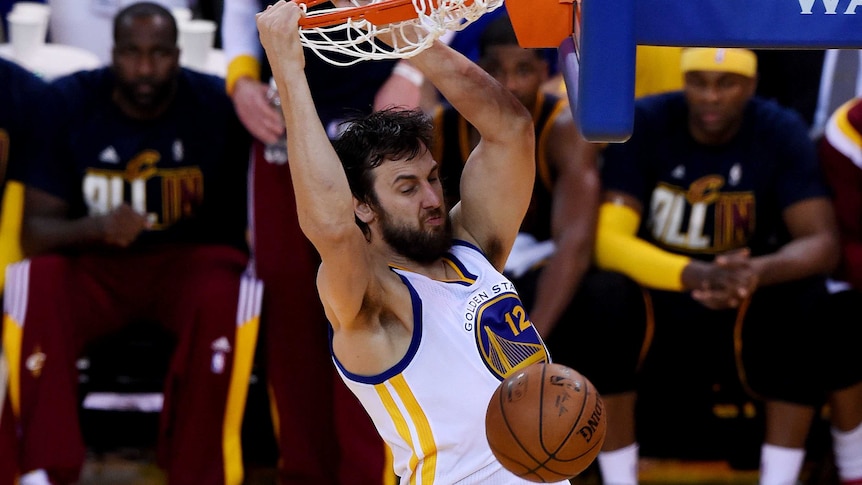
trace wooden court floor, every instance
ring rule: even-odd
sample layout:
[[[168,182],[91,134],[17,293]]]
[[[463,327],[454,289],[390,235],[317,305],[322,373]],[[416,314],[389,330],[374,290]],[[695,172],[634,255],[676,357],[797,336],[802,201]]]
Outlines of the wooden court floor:
[[[667,459],[643,458],[640,465],[640,473],[641,485],[757,485],[757,472],[750,470],[746,471],[734,470],[726,463],[718,461],[686,461]],[[79,485],[165,485],[164,476],[154,464],[152,451],[129,449],[91,456],[85,466]],[[801,485],[837,485],[833,469],[820,463],[809,463],[804,470]],[[252,465],[246,469],[246,485],[277,485],[274,467]],[[572,485],[603,485],[594,466],[572,481]]]

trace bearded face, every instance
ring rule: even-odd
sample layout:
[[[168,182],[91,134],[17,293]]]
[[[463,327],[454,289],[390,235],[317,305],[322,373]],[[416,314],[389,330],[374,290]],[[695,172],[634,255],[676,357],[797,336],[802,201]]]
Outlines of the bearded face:
[[[399,221],[395,221],[390,214],[383,209],[379,209],[379,220],[383,240],[391,247],[400,254],[419,263],[425,264],[434,262],[448,251],[452,243],[452,229],[451,222],[446,213],[445,209],[441,207],[429,212],[428,217],[440,217],[444,222],[438,225],[429,225],[421,222],[419,227],[414,227]]]

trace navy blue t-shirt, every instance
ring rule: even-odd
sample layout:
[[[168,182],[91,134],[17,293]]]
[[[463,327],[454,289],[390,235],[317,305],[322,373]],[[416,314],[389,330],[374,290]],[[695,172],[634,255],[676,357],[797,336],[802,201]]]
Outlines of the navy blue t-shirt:
[[[70,203],[70,217],[104,214],[124,202],[150,219],[154,228],[142,234],[136,243],[141,245],[168,242],[224,243],[244,248],[247,213],[247,177],[250,137],[237,118],[221,78],[184,69],[180,73],[177,93],[168,110],[157,119],[145,121],[130,119],[111,100],[114,75],[109,67],[97,70],[80,72],[58,79],[51,84],[57,107],[56,143],[52,160],[28,171],[27,182]]]
[[[8,60],[0,59],[0,135],[0,200],[7,180],[11,179],[22,180],[25,167],[47,157],[51,131],[45,128],[50,102],[46,95],[48,87],[46,83],[28,70]]]
[[[638,236],[671,252],[705,258],[730,250],[749,247],[754,255],[771,253],[791,239],[782,219],[782,210],[806,198],[829,196],[817,161],[815,147],[807,135],[807,126],[798,114],[773,102],[754,97],[746,106],[742,125],[737,135],[727,143],[716,146],[707,146],[694,141],[687,127],[688,108],[683,93],[675,92],[640,99],[636,103],[633,135],[626,143],[609,145],[604,154],[602,180],[604,189],[627,193],[640,201],[645,207]]]

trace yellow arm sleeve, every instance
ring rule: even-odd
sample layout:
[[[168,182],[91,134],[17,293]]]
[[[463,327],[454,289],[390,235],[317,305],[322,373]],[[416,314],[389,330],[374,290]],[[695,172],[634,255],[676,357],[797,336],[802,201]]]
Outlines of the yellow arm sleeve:
[[[227,68],[226,81],[226,89],[228,94],[232,95],[237,80],[243,77],[248,77],[255,80],[260,80],[260,62],[253,56],[244,54],[236,57],[230,62]]]
[[[23,257],[20,245],[20,235],[23,211],[24,186],[18,181],[8,181],[5,188],[2,205],[2,214],[0,214],[0,294],[5,282],[5,270],[7,265],[20,261]]]
[[[605,203],[600,206],[595,254],[596,263],[599,268],[623,273],[643,286],[661,290],[682,291],[683,287],[681,278],[683,270],[689,262],[690,258],[665,251],[637,237],[637,232],[640,222],[640,216],[630,207],[618,204]]]

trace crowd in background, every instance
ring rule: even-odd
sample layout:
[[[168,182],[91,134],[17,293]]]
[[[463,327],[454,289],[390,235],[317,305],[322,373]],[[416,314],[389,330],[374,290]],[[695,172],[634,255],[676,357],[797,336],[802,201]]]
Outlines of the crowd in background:
[[[636,485],[638,456],[656,453],[738,459],[761,469],[762,485],[785,485],[799,479],[812,426],[825,414],[841,485],[862,485],[862,366],[853,360],[862,336],[858,321],[862,303],[862,67],[859,50],[757,51],[638,46],[635,132],[626,144],[590,144],[579,135],[552,52],[519,48],[503,8],[448,40],[511,91],[533,115],[537,145],[534,196],[505,273],[514,282],[554,360],[582,371],[605,397],[612,425],[598,464],[605,484]],[[87,48],[102,43],[105,67],[44,81],[9,61],[0,61],[0,176],[4,217],[0,224],[0,263],[11,266],[5,281],[3,343],[11,377],[0,423],[0,484],[75,483],[87,450],[78,425],[77,359],[102,337],[132,323],[157,322],[169,329],[170,352],[159,432],[159,461],[171,483],[241,484],[243,470],[242,420],[253,367],[265,378],[280,484],[394,484],[391,458],[364,410],[341,382],[332,363],[327,324],[314,287],[319,258],[300,230],[285,152],[272,158],[286,130],[253,19],[268,3],[262,0],[155,2],[165,7],[185,7],[220,26],[216,46],[225,53],[224,76],[179,67],[176,22],[168,11],[122,1],[81,1],[79,16],[54,16],[48,40]],[[436,128],[434,149],[449,206],[458,203],[461,168],[479,136],[423,79],[409,61],[373,61],[338,68],[306,51],[306,74],[327,134],[337,139],[347,117],[392,106],[426,110]],[[729,442],[729,422],[742,423],[748,447]],[[586,339],[594,345],[588,353],[577,343]],[[0,2],[3,18],[14,2]],[[682,409],[668,410],[671,398]]]

